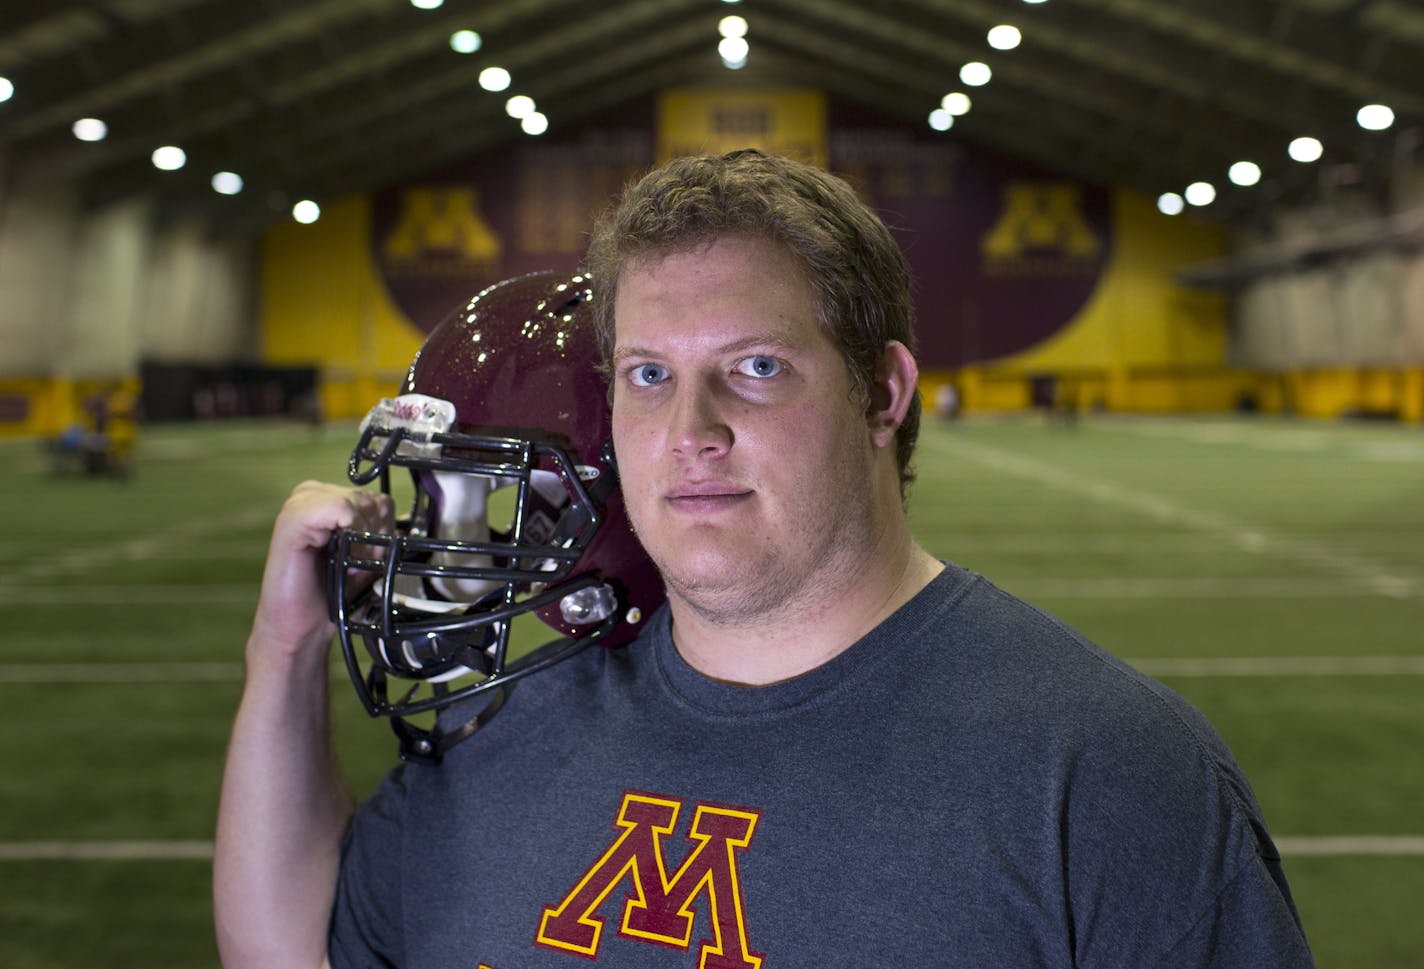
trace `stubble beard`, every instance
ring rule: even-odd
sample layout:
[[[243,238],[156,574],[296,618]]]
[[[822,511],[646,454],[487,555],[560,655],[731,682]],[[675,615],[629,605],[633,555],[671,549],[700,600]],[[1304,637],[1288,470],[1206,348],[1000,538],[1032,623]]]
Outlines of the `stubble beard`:
[[[708,552],[721,561],[684,563],[676,548],[650,546],[636,519],[632,524],[663,578],[669,597],[686,605],[705,622],[728,628],[749,628],[813,615],[844,595],[875,540],[874,516],[869,457],[841,462],[826,491],[835,510],[833,517],[805,514],[802,521],[818,520],[817,527],[804,535],[805,543],[799,550],[769,545],[740,545],[735,549]],[[800,503],[793,514],[822,500],[813,495]]]

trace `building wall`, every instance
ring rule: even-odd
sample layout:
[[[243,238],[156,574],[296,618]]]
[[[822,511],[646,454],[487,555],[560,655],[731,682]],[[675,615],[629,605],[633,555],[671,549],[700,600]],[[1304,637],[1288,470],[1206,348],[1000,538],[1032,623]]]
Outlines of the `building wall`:
[[[1237,258],[1258,260],[1263,268],[1237,289],[1229,361],[1234,367],[1280,376],[1269,396],[1279,408],[1314,417],[1358,413],[1398,416],[1413,421],[1424,419],[1424,196],[1408,188],[1420,182],[1415,175],[1401,179],[1402,190],[1387,212],[1348,194],[1301,209],[1275,212],[1270,225],[1241,240]]]
[[[917,327],[926,393],[954,380],[971,407],[1023,406],[1032,378],[1048,372],[1094,390],[1094,401],[1120,408],[1230,407],[1234,387],[1206,387],[1202,371],[1221,372],[1227,339],[1224,299],[1179,287],[1172,275],[1182,263],[1220,256],[1223,234],[1209,224],[1166,219],[1140,196],[1076,182],[908,125],[866,115],[813,91],[670,90],[652,103],[589,127],[507,147],[328,209],[319,224],[274,228],[263,241],[263,357],[277,363],[315,362],[322,368],[324,401],[329,415],[356,415],[396,386],[424,333],[478,289],[514,274],[545,268],[572,270],[579,265],[593,218],[626,180],[672,154],[750,145],[823,163],[850,180],[884,218],[906,253],[916,280]]]
[[[498,279],[537,269],[577,269],[593,218],[627,180],[672,153],[751,145],[827,163],[880,211],[906,253],[915,277],[918,341],[927,398],[951,384],[968,410],[1017,409],[1044,403],[1045,386],[1055,406],[1141,412],[1220,411],[1242,405],[1326,416],[1355,411],[1393,412],[1417,421],[1424,413],[1424,255],[1398,246],[1257,278],[1234,292],[1186,288],[1176,281],[1182,269],[1221,259],[1228,241],[1209,221],[1165,217],[1137,193],[1088,184],[968,146],[949,134],[869,115],[812,90],[674,90],[578,128],[516,143],[361,196],[329,201],[315,225],[279,224],[254,244],[213,241],[197,225],[158,225],[145,203],[131,202],[88,213],[68,186],[0,169],[0,300],[0,433],[54,433],[74,418],[83,397],[116,382],[132,386],[142,361],[217,365],[243,361],[317,370],[325,414],[354,417],[395,388],[426,333],[471,294]],[[1244,248],[1305,244],[1369,214],[1346,199],[1333,208],[1281,213],[1271,231],[1244,241]],[[1418,178],[1399,203],[1424,207],[1424,178]]]
[[[134,393],[142,360],[222,361],[256,354],[255,282],[251,243],[212,241],[195,225],[157,226],[147,203],[131,200],[97,211],[83,210],[72,186],[13,171],[0,199],[0,433],[52,436],[81,417],[85,398],[117,388]]]

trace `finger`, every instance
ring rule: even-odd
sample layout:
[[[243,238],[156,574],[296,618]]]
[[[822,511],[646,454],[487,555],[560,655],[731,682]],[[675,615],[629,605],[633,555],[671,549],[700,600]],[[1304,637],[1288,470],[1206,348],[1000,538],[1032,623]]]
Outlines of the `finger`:
[[[362,530],[383,533],[391,531],[394,524],[393,504],[388,496],[380,493],[356,492],[354,498],[358,514],[358,527]]]

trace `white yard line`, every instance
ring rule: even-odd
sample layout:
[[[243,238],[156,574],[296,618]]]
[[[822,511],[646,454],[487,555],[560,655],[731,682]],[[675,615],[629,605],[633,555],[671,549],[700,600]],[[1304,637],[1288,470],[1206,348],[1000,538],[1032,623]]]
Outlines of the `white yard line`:
[[[1278,849],[1284,856],[1424,856],[1424,836],[1306,836],[1294,837],[1286,836],[1273,838]]]
[[[19,567],[0,571],[0,584],[47,579],[87,572],[106,573],[129,563],[154,559],[176,548],[186,548],[193,542],[230,532],[245,530],[274,521],[278,509],[275,505],[264,504],[242,509],[234,509],[220,516],[184,521],[168,529],[117,542],[65,548],[55,554],[27,557]]]
[[[84,861],[107,860],[138,861],[163,860],[211,860],[213,853],[213,842],[198,840],[135,840],[131,841],[22,841],[0,842],[0,861]]]
[[[1184,440],[1202,444],[1224,444],[1259,450],[1298,452],[1322,452],[1333,449],[1346,458],[1382,462],[1424,462],[1424,442],[1413,436],[1386,437],[1369,439],[1301,426],[1268,428],[1244,424],[1218,423],[1178,423],[1167,421],[1114,421],[1103,426],[1148,437]]]
[[[1089,578],[1072,579],[1018,578],[994,576],[995,584],[1025,598],[1105,599],[1260,598],[1299,598],[1326,599],[1374,597],[1380,594],[1377,590],[1360,584],[1325,578]],[[1407,581],[1420,582],[1416,577]]]
[[[198,840],[163,840],[0,841],[0,862],[59,861],[210,861],[213,855],[213,842]],[[1387,856],[1424,856],[1424,836],[1413,835],[1391,836],[1347,836],[1284,836],[1273,839],[1277,847],[1285,857],[1325,856],[1342,857]]]
[[[239,662],[95,663],[73,662],[61,664],[40,664],[22,663],[0,664],[0,684],[55,684],[90,683],[99,684],[144,683],[213,682],[242,681],[245,667]]]
[[[1208,677],[1349,676],[1381,676],[1424,675],[1424,656],[1357,656],[1353,657],[1193,658],[1158,658],[1124,659],[1128,663],[1151,677]]]
[[[1271,535],[1260,527],[1176,503],[1161,496],[1103,479],[1072,473],[1047,463],[960,437],[943,445],[955,456],[966,458],[992,470],[1033,481],[1101,503],[1129,510],[1173,527],[1185,527],[1216,536],[1226,544],[1248,552],[1273,555],[1333,573],[1368,588],[1376,594],[1396,598],[1414,598],[1424,590],[1419,578],[1401,575],[1363,556],[1311,542]]]
[[[0,583],[0,605],[102,605],[121,604],[146,605],[221,604],[255,604],[258,590],[257,573],[252,582],[231,584],[201,584],[67,585],[63,584],[35,586]]]

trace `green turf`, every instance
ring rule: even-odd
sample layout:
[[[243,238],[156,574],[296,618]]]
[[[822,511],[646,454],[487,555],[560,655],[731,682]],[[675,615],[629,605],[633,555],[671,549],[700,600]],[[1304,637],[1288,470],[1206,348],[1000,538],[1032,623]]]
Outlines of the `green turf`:
[[[1284,835],[1355,835],[1424,834],[1424,773],[1419,764],[1420,741],[1424,738],[1424,708],[1420,677],[1340,677],[1327,680],[1284,676],[1275,678],[1163,678],[1163,682],[1187,698],[1205,714],[1229,742],[1261,802],[1274,831]]]
[[[1087,420],[1070,429],[1024,419],[925,425],[911,523],[926,545],[1060,616],[1114,652],[1129,659],[1424,656],[1424,436],[1418,428],[1253,420]],[[350,426],[326,429],[251,423],[146,430],[136,473],[125,482],[52,475],[33,443],[0,441],[0,497],[13,512],[0,542],[0,836],[2,842],[211,838],[221,759],[240,684],[235,678],[272,517],[293,483],[306,477],[340,478],[353,436]],[[1163,678],[1211,718],[1243,763],[1277,836],[1424,835],[1424,675],[1386,676],[1170,676]],[[0,861],[0,967],[213,967],[207,864],[200,861]],[[1412,969],[1424,962],[1424,923],[1412,917],[1424,890],[1424,857],[1287,857],[1287,871],[1323,969]],[[364,717],[337,662],[332,663],[338,746],[354,791],[368,791],[395,756],[389,729]],[[25,682],[18,674],[38,663],[88,670],[97,664],[200,663],[192,682]]]
[[[1288,858],[1285,867],[1319,969],[1372,969],[1376,967],[1418,967],[1421,963],[1421,931],[1419,925],[1419,900],[1424,897],[1424,858],[1352,857]]]
[[[207,861],[3,862],[3,900],[0,904],[0,958],[7,969],[54,969],[58,967],[164,967],[194,969],[219,965],[211,926],[211,866]]]

